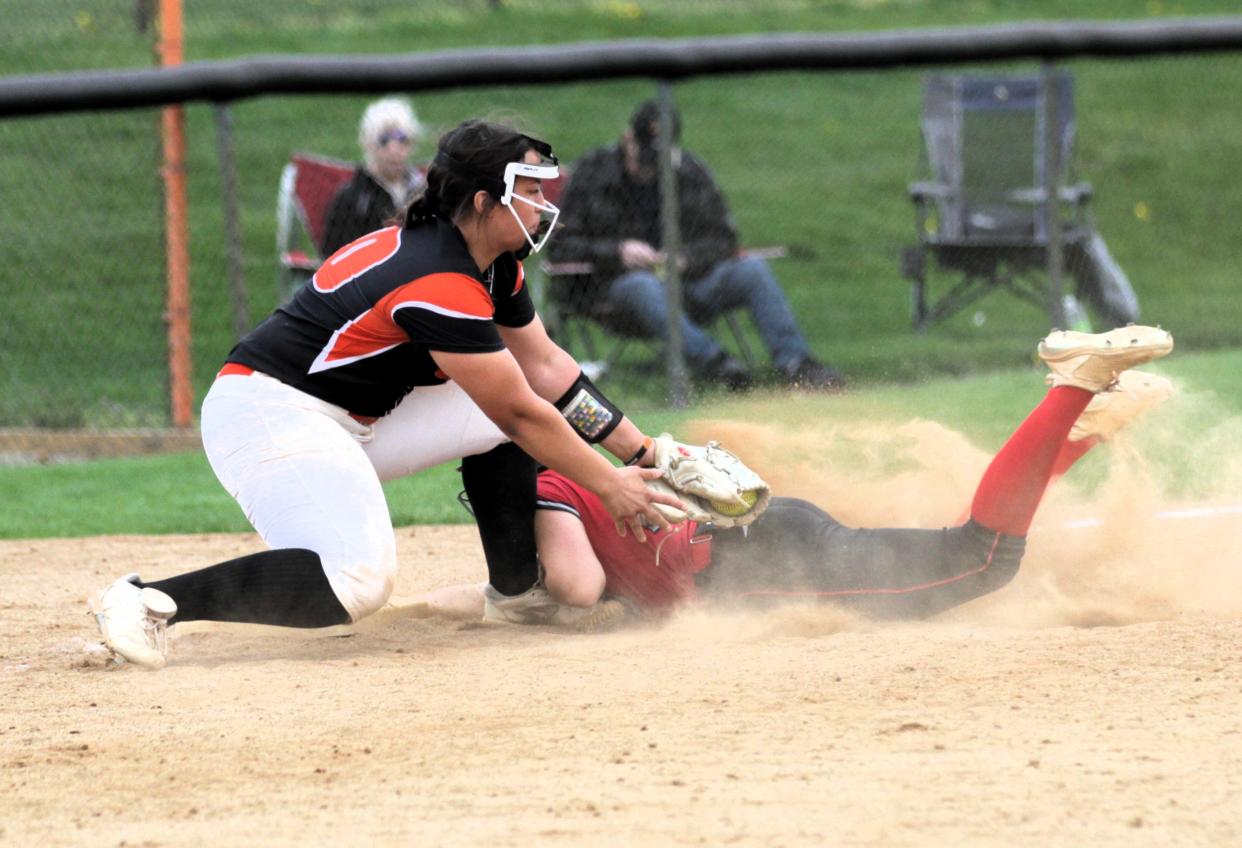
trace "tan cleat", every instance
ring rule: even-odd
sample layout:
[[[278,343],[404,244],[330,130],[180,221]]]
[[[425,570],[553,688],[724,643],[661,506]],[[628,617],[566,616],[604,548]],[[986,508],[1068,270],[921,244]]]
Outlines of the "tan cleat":
[[[1107,391],[1115,384],[1119,375],[1126,370],[1168,354],[1173,348],[1173,337],[1162,328],[1137,325],[1131,325],[1102,333],[1089,333],[1056,330],[1040,342],[1038,353],[1052,371],[1048,382],[1053,386],[1073,386],[1095,393]]]
[[[1096,394],[1074,425],[1069,434],[1069,441],[1075,442],[1094,437],[1104,441],[1111,439],[1118,431],[1139,415],[1160,405],[1173,394],[1173,383],[1164,377],[1136,370],[1129,370],[1121,373],[1112,389]]]
[[[166,663],[167,650],[166,633],[167,621],[176,614],[177,606],[171,597],[159,590],[138,585],[138,574],[129,574],[119,579],[102,591],[92,604],[92,609],[105,645],[118,657],[146,669],[161,669]]]

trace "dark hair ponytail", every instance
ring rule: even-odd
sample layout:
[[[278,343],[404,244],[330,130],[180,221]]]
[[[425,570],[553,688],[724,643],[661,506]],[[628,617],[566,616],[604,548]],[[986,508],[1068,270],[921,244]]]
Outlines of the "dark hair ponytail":
[[[412,227],[418,222],[436,217],[439,211],[439,198],[426,187],[409,203],[401,217],[401,223],[406,228]]]
[[[504,189],[503,174],[507,163],[520,161],[533,146],[531,139],[511,127],[478,119],[472,119],[464,122],[440,138],[436,154],[427,171],[425,188],[407,207],[403,215],[404,227],[411,227],[424,220],[435,218],[451,221],[460,215],[471,214],[475,192],[485,190],[498,201]]]

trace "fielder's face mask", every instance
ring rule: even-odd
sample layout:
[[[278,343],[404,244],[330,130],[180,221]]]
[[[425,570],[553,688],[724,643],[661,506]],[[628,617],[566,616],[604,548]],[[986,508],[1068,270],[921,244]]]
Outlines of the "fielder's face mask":
[[[545,200],[541,203],[526,196],[513,193],[517,178],[526,177],[541,180],[555,180],[559,175],[558,161],[547,143],[527,136],[523,136],[540,156],[540,163],[530,163],[523,161],[506,163],[503,179],[504,190],[500,200],[522,227],[532,253],[537,253],[546,244],[559,217],[560,210],[557,206]],[[526,229],[512,204],[514,200],[524,203],[552,216],[550,221],[546,219],[540,223],[537,242]]]

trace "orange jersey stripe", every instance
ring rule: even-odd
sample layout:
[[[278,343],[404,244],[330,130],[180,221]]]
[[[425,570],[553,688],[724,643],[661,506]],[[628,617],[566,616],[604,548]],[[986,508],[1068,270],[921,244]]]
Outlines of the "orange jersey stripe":
[[[408,334],[394,320],[396,311],[405,308],[420,308],[451,317],[490,321],[494,312],[491,298],[480,282],[466,275],[455,273],[435,273],[417,279],[393,290],[372,308],[336,331],[307,372],[315,373],[380,354],[409,340]]]
[[[490,296],[480,281],[463,274],[442,272],[427,275],[394,289],[376,304],[375,309],[382,312],[391,319],[397,310],[405,308],[424,308],[444,315],[479,320],[490,320],[494,314],[494,307]]]
[[[334,333],[308,370],[311,374],[348,364],[355,361],[380,354],[409,340],[407,334],[388,319],[371,309],[357,319],[349,322]]]
[[[312,278],[312,284],[316,290],[325,293],[332,292],[395,255],[401,244],[400,227],[390,227],[366,235],[343,247],[326,260]]]

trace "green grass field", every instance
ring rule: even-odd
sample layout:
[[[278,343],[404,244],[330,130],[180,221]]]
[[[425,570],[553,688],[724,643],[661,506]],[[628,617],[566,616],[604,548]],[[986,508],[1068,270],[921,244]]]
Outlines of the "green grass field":
[[[250,529],[240,511],[216,481],[201,452],[0,469],[0,538],[51,537],[135,533],[243,532]],[[822,425],[865,421],[899,423],[917,418],[934,420],[962,433],[981,449],[994,452],[1042,394],[1041,368],[1031,366],[964,377],[939,378],[908,385],[879,385],[838,396],[750,396],[722,399],[689,411],[641,410],[634,416],[647,431],[678,430],[688,419],[707,418],[780,425],[797,431],[824,432]],[[1156,414],[1162,426],[1139,443],[1147,458],[1173,492],[1192,496],[1215,489],[1224,470],[1217,458],[1231,454],[1242,432],[1242,352],[1175,353],[1151,368],[1174,378],[1183,391]],[[461,485],[452,463],[386,486],[394,524],[465,523],[471,520],[454,498]],[[1075,469],[1074,480],[1087,486],[1098,482],[1107,467],[1107,451],[1099,450]],[[810,456],[822,455],[828,445],[807,444]],[[773,404],[779,404],[780,415],[773,420]]]
[[[913,239],[913,216],[905,185],[918,176],[920,81],[926,68],[881,72],[762,74],[686,81],[674,89],[685,118],[684,143],[709,161],[728,194],[746,243],[794,248],[775,268],[816,351],[848,374],[856,389],[849,397],[807,403],[821,415],[933,416],[995,445],[1030,401],[1027,393],[1007,393],[1013,373],[1025,373],[1033,344],[1047,329],[1043,314],[1011,298],[992,297],[923,336],[908,329],[908,290],[896,268],[898,250]],[[153,110],[0,122],[0,190],[11,213],[0,218],[0,241],[7,249],[0,285],[8,312],[0,360],[0,425],[111,427],[162,424],[168,411],[161,317],[163,259]],[[1242,197],[1229,178],[1242,167],[1242,116],[1230,94],[1242,80],[1239,55],[1068,62],[1077,79],[1079,171],[1095,185],[1098,226],[1141,295],[1145,319],[1173,329],[1180,349],[1168,369],[1198,367],[1216,390],[1237,397],[1238,298]],[[774,3],[511,0],[494,10],[483,0],[453,4],[347,0],[332,4],[275,0],[262,4],[187,4],[186,53],[188,61],[286,52],[383,54],[468,47],[786,31],[840,32],[1057,19],[1133,19],[1234,13],[1237,5],[1223,0],[1165,3],[981,0],[972,3],[779,0]],[[5,536],[245,528],[200,458],[176,456],[0,471],[6,506],[0,528]],[[295,148],[354,159],[356,120],[368,96],[298,96],[247,100],[232,104],[247,281],[255,320],[275,305],[274,196],[281,167]],[[551,140],[566,160],[616,137],[634,104],[655,91],[649,80],[520,87],[410,94],[432,135],[473,114],[507,117]],[[150,40],[104,0],[63,4],[17,0],[7,15],[15,49],[0,51],[0,74],[150,65]],[[212,107],[198,103],[188,108],[195,389],[200,398],[232,342]],[[397,522],[462,520],[450,470],[392,489]],[[639,371],[605,385],[650,430],[680,420],[662,409],[663,380]],[[700,395],[695,402],[722,401],[744,417],[748,401]],[[133,504],[117,505],[116,491],[133,492]]]

